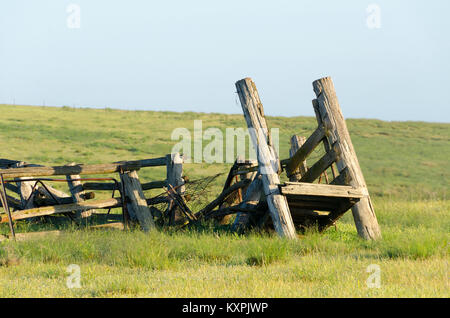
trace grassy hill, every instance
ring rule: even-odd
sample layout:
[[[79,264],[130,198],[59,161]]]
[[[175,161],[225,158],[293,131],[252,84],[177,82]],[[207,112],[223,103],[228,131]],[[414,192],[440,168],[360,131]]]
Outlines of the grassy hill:
[[[387,122],[378,120],[348,119],[347,124],[372,197],[383,234],[383,240],[376,242],[364,242],[357,237],[350,212],[346,214],[336,229],[330,229],[324,234],[308,233],[297,242],[287,242],[268,234],[255,233],[248,236],[237,236],[222,228],[211,228],[188,232],[165,231],[153,234],[99,232],[72,230],[60,238],[17,243],[0,243],[0,296],[207,296],[277,297],[324,296],[427,296],[448,297],[448,230],[450,226],[450,201],[447,196],[450,177],[450,124],[415,122]],[[194,120],[203,120],[203,128],[216,127],[224,131],[226,127],[245,127],[244,117],[240,115],[113,110],[109,109],[83,109],[0,105],[0,157],[48,165],[56,165],[70,163],[100,163],[157,157],[168,154],[175,142],[169,139],[174,128],[184,127],[192,131]],[[316,119],[308,117],[267,117],[269,126],[280,128],[280,157],[288,158],[289,138],[292,134],[309,136],[316,126]],[[192,180],[229,171],[230,164],[202,164],[187,164],[184,171]],[[73,263],[82,267],[82,289],[69,289],[65,286],[66,266]],[[369,289],[365,282],[368,276],[366,269],[369,264],[379,264],[382,271],[382,288]],[[149,181],[164,178],[164,169],[153,168],[140,171],[140,178]],[[213,198],[220,190],[225,178],[225,173],[213,183],[208,197]],[[12,257],[20,260],[16,266],[7,266]],[[3,225],[0,233],[7,233],[8,227]]]
[[[69,162],[90,163],[105,163],[119,160],[158,157],[169,153],[176,141],[171,141],[170,136],[174,128],[183,127],[193,131],[194,120],[203,120],[203,131],[209,127],[217,127],[225,133],[225,127],[246,127],[243,115],[208,114],[188,112],[184,113],[139,111],[129,111],[106,109],[86,109],[16,106],[0,105],[0,146],[2,157],[49,165],[65,164]],[[420,122],[386,122],[378,120],[348,119],[347,123],[360,163],[372,196],[408,196],[412,198],[443,197],[449,185],[450,171],[447,163],[450,156],[450,125]],[[292,134],[309,136],[318,124],[313,117],[268,117],[269,127],[280,128],[280,157],[288,158],[289,139]],[[204,164],[199,167],[191,165],[187,167],[188,174],[202,176],[227,171],[230,165]],[[149,177],[158,177],[150,172]]]

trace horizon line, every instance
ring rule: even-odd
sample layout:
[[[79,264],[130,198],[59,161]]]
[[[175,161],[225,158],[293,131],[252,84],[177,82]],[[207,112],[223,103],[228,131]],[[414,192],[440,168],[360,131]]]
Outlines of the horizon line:
[[[240,113],[229,113],[209,112],[190,110],[179,111],[173,110],[166,110],[158,109],[160,110],[142,109],[127,109],[118,107],[114,107],[88,106],[80,106],[58,105],[40,105],[22,104],[18,104],[0,103],[0,106],[11,106],[34,107],[61,108],[85,109],[96,110],[102,110],[110,109],[108,110],[127,111],[157,112],[180,113],[192,113],[218,115],[243,115]],[[356,117],[345,117],[344,115],[345,120],[351,119],[352,120],[375,120],[385,122],[389,122],[393,123],[397,122],[401,123],[412,122],[420,123],[441,124],[450,124],[450,121],[446,122],[433,121],[417,120],[389,120],[376,118]],[[293,116],[275,115],[267,115],[266,113],[266,117],[271,117],[275,118],[277,117],[288,118],[303,117],[310,118],[308,117],[314,118],[314,116],[302,115]]]

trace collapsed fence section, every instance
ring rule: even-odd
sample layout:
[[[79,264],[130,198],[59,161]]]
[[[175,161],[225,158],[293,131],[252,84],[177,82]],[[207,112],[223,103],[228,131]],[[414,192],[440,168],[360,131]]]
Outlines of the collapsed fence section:
[[[90,216],[97,210],[106,209],[121,208],[125,226],[131,226],[138,223],[143,231],[149,231],[156,226],[150,209],[152,204],[167,203],[169,207],[164,213],[168,215],[175,213],[174,206],[183,201],[182,196],[184,191],[183,160],[179,154],[170,154],[165,157],[132,161],[124,161],[108,164],[86,165],[78,164],[71,164],[63,166],[48,167],[35,165],[12,160],[0,159],[0,175],[1,179],[0,190],[1,203],[6,213],[0,216],[0,223],[9,222],[11,235],[15,236],[13,221],[58,214],[65,215],[78,224],[81,220]],[[167,176],[165,180],[153,181],[141,184],[137,172],[140,168],[166,166]],[[166,195],[160,195],[154,198],[146,199],[143,191],[157,188],[166,189]],[[51,187],[50,182],[67,182],[71,195]],[[108,199],[95,200],[95,193],[86,191],[105,191],[112,191],[112,197]],[[97,175],[118,173],[120,178],[86,178],[85,175]],[[6,193],[10,190],[20,196],[20,201]],[[48,178],[55,176],[65,176],[65,179]],[[120,197],[114,197],[117,192]]]

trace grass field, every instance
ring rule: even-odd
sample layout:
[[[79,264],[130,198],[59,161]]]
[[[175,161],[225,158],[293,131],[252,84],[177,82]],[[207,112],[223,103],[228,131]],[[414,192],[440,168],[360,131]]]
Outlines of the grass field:
[[[214,297],[449,297],[449,259],[450,201],[447,195],[450,177],[450,124],[415,122],[386,122],[378,120],[348,119],[347,124],[372,197],[383,235],[381,241],[369,242],[358,239],[350,212],[343,217],[336,228],[331,228],[323,234],[306,233],[296,242],[279,239],[272,233],[256,233],[240,236],[230,232],[228,226],[218,227],[208,224],[194,229],[179,231],[169,229],[147,235],[138,231],[132,232],[80,230],[65,224],[65,234],[56,238],[43,238],[30,241],[0,243],[0,297]],[[100,163],[157,157],[167,154],[176,142],[170,140],[172,129],[179,127],[192,129],[194,120],[203,119],[203,128],[246,127],[242,115],[129,111],[102,109],[81,109],[0,105],[0,157],[48,165],[72,163]],[[289,137],[292,133],[308,136],[316,126],[315,119],[306,117],[268,117],[269,126],[280,128],[280,157],[288,157]],[[187,164],[184,171],[192,180],[229,171],[230,164]],[[70,274],[65,270],[69,264],[78,264],[81,270],[81,288],[68,289],[65,282]],[[381,272],[380,288],[369,288],[365,282],[371,274],[365,270],[372,264],[379,265]],[[141,179],[145,181],[164,179],[164,169],[150,168],[139,172]],[[214,180],[206,199],[211,199],[221,190],[226,174]],[[18,222],[18,231],[50,229],[55,227]],[[1,224],[0,234],[8,233],[7,224]]]

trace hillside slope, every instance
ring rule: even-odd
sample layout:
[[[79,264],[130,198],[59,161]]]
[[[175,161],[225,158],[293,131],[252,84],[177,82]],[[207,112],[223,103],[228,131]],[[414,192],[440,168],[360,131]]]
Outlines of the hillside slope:
[[[193,132],[194,120],[202,120],[204,130],[210,127],[217,127],[225,133],[225,128],[246,128],[243,116],[237,115],[140,111],[129,111],[106,109],[85,109],[0,105],[0,141],[1,157],[49,165],[64,164],[69,162],[86,163],[106,163],[120,160],[146,158],[162,156],[170,152],[176,141],[171,140],[171,133],[176,128],[184,127]],[[450,170],[448,163],[450,156],[450,124],[445,124],[418,122],[387,122],[378,120],[348,119],[347,123],[366,181],[373,196],[407,196],[413,199],[443,197],[449,188]],[[289,138],[292,134],[309,136],[316,126],[315,119],[310,117],[268,117],[269,128],[280,128],[280,158],[288,158]],[[186,167],[187,173],[192,177],[212,175],[219,172],[226,172],[230,166],[226,164],[191,164]],[[149,171],[147,177],[156,179],[164,171]]]

